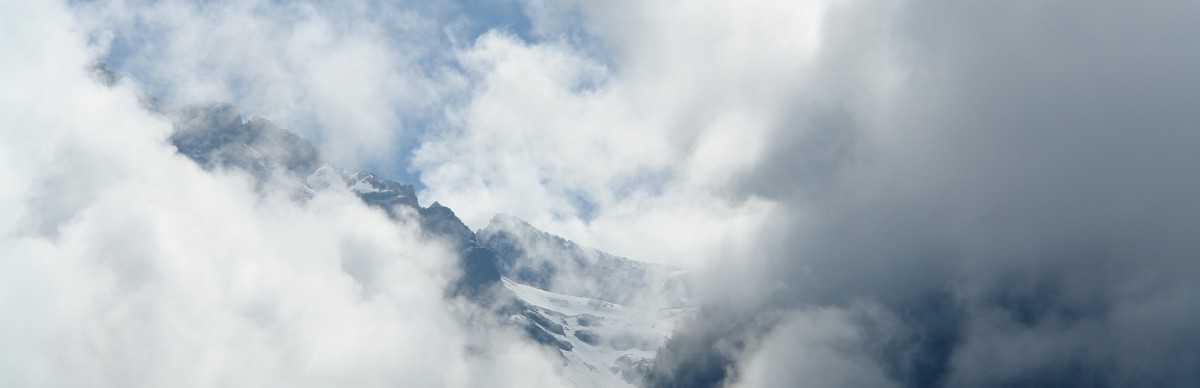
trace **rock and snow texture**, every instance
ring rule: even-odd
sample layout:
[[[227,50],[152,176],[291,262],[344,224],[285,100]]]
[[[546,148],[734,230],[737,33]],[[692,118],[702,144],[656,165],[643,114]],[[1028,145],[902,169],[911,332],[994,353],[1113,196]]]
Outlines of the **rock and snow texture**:
[[[540,230],[515,217],[501,214],[495,216],[487,227],[477,233],[479,242],[500,256],[499,268],[502,275],[517,282],[560,294],[581,296],[620,304],[655,307],[686,302],[688,294],[685,274],[681,271],[664,266],[639,262],[581,246],[573,242]]]
[[[559,349],[563,356],[566,378],[582,387],[594,387],[638,385],[651,367],[656,353],[681,319],[694,311],[695,300],[688,297],[684,272],[667,267],[635,261],[586,247],[538,229],[520,219],[505,215],[497,215],[486,228],[476,233],[479,243],[496,254],[499,273],[504,276],[503,285],[521,302],[509,319],[521,326],[537,341]]]
[[[544,329],[543,335],[551,335],[553,340],[566,345],[558,345],[564,358],[564,371],[569,380],[581,387],[596,387],[637,385],[651,366],[657,350],[661,347],[680,319],[691,313],[691,308],[637,308],[589,298],[559,294],[503,279],[504,286],[529,306],[519,315],[515,314],[510,318],[521,323],[530,322]]]
[[[207,169],[239,169],[250,173],[259,185],[284,182],[304,187],[304,179],[324,164],[317,150],[308,140],[277,126],[265,119],[256,117],[244,122],[239,111],[231,105],[220,104],[211,106],[185,108],[172,112],[175,119],[175,130],[170,139],[179,151]]]
[[[459,252],[460,279],[450,285],[449,295],[462,296],[488,306],[528,335],[529,339],[558,350],[562,354],[560,369],[569,380],[582,388],[638,385],[651,367],[656,353],[670,334],[679,319],[693,311],[683,272],[662,266],[643,263],[592,249],[540,230],[513,216],[497,215],[485,229],[473,233],[449,208],[436,202],[425,208],[419,206],[414,188],[367,172],[342,169],[327,164],[312,143],[259,117],[245,122],[237,109],[227,103],[213,106],[185,108],[175,112],[176,130],[170,139],[180,152],[208,170],[240,170],[248,173],[259,190],[282,190],[296,200],[308,200],[315,192],[325,190],[346,190],[395,219],[413,216],[430,238],[443,239]]]
[[[419,207],[414,189],[411,185],[406,185],[384,179],[368,172],[338,169],[330,167],[324,167],[337,171],[349,190],[353,192],[369,204],[387,208],[399,205],[403,205],[415,208]]]

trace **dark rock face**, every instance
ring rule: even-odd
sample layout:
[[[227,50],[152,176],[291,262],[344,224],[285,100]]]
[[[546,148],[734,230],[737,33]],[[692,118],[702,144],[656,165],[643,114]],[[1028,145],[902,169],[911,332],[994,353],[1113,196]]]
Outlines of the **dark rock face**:
[[[600,344],[601,338],[597,333],[587,330],[579,330],[572,333],[575,337],[588,344],[594,346]]]
[[[461,258],[460,263],[462,273],[451,294],[466,296],[472,298],[485,298],[490,294],[504,291],[500,286],[501,274],[497,267],[498,258],[495,253],[477,242],[475,234],[455,214],[450,208],[435,202],[428,207],[418,209],[421,226],[427,233],[444,239],[454,245],[459,250]]]
[[[460,262],[462,273],[459,279],[455,284],[453,293],[478,298],[487,294],[499,292],[504,289],[500,286],[501,275],[496,267],[496,256],[488,249],[476,246],[470,246],[465,252]]]
[[[352,190],[366,203],[387,210],[391,210],[389,214],[395,217],[394,211],[396,206],[407,206],[415,209],[419,208],[415,191],[412,185],[402,184],[382,178],[369,172],[345,170],[337,170],[342,178]]]
[[[521,322],[527,334],[536,341],[542,344],[555,347],[564,351],[572,351],[574,347],[571,343],[556,338],[542,327],[531,321],[526,320]]]
[[[527,309],[522,314],[548,331],[555,334],[564,335],[564,330],[562,325],[555,323],[534,309]]]
[[[587,314],[582,314],[577,317],[577,321],[579,325],[587,327],[599,326],[602,318],[593,315]]]
[[[637,384],[643,381],[644,377],[648,374],[652,367],[652,360],[642,358],[636,361],[629,355],[623,355],[616,360],[610,370],[612,373],[617,374],[626,382],[630,384]]]
[[[432,234],[448,238],[451,242],[456,244],[461,248],[468,248],[472,246],[477,245],[475,235],[455,214],[452,210],[444,206],[437,202],[435,202],[428,207],[420,209],[419,212],[421,216],[421,224],[424,229]]]
[[[245,122],[239,112],[233,105],[220,104],[211,106],[185,108],[176,113],[175,131],[170,138],[171,143],[176,146],[180,153],[191,158],[206,169],[220,168],[245,170],[261,180],[267,180],[274,174],[289,173],[298,178],[307,177],[324,163],[314,146],[307,140],[286,130],[279,128],[267,120],[257,117]]]

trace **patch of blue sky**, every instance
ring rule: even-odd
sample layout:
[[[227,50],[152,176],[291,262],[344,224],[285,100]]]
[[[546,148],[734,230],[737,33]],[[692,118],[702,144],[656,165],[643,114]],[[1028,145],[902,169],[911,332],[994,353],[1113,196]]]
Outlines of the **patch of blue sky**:
[[[417,76],[437,79],[445,74],[466,74],[454,57],[455,50],[468,48],[482,35],[491,31],[500,31],[532,45],[551,40],[561,42],[607,66],[611,65],[603,53],[603,48],[583,27],[583,16],[573,10],[562,16],[568,19],[553,31],[538,31],[521,0],[451,0],[445,1],[400,3],[371,0],[365,4],[378,17],[395,14],[383,10],[400,8],[433,21],[438,27],[431,31],[415,30],[401,22],[374,20],[375,24],[383,29],[387,43],[394,50],[420,50],[410,64],[416,64]],[[112,29],[107,51],[102,58],[115,71],[136,81],[152,96],[170,100],[174,94],[172,80],[155,78],[156,72],[146,67],[155,65],[152,56],[167,51],[169,25],[133,16],[128,22]],[[397,111],[401,136],[397,136],[390,145],[392,155],[362,161],[364,165],[343,167],[372,171],[386,178],[414,185],[418,191],[424,188],[420,180],[420,172],[410,165],[412,154],[427,138],[448,129],[443,115],[447,109],[468,104],[471,99],[469,86],[461,95],[453,93],[441,96],[436,106],[422,111]],[[309,10],[290,1],[272,0],[254,12],[264,12],[263,17],[286,26],[288,18],[298,21],[311,15],[310,11],[322,13],[334,19],[335,29],[347,28],[355,20],[340,20],[337,14],[342,11],[336,3],[311,3]],[[248,119],[256,115],[270,116],[254,110],[256,94],[265,92],[253,77],[232,73],[214,80],[230,93],[230,97]],[[326,140],[321,135],[327,132],[315,127],[319,120],[303,120],[307,116],[315,116],[316,112],[293,112],[296,116],[289,122],[280,122],[279,118],[266,117],[308,138],[320,147]],[[605,76],[581,78],[575,92],[586,93],[603,87]],[[97,2],[84,0],[72,0],[68,3],[83,13]],[[578,207],[584,215],[594,211],[590,201],[580,198]],[[211,7],[220,1],[196,3],[202,9]]]

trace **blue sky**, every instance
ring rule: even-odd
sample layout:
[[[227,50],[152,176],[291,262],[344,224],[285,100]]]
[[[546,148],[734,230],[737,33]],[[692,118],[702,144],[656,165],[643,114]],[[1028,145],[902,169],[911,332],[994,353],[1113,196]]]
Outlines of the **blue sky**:
[[[426,44],[430,52],[416,59],[420,64],[420,70],[428,72],[455,71],[459,68],[454,61],[445,57],[447,51],[454,49],[454,40],[466,45],[488,31],[502,31],[526,42],[534,42],[539,38],[531,34],[531,23],[518,1],[456,1],[445,3],[413,4],[404,7],[419,13],[446,30],[441,34],[432,34],[422,37],[430,39]],[[126,66],[134,55],[153,56],[154,45],[164,43],[154,41],[155,37],[171,26],[142,22],[135,20],[110,36],[103,60],[113,68],[124,75],[138,80],[150,93],[167,94],[169,87],[150,75],[141,74],[132,66]],[[407,156],[418,146],[422,128],[441,125],[439,117],[430,117],[422,112],[398,112],[404,127],[418,129],[401,138],[394,139],[390,147],[391,157],[356,160],[356,168],[377,172],[391,178],[423,188],[419,175],[407,163]],[[245,84],[256,82],[253,78],[232,74],[218,81],[227,83],[235,100],[245,94],[262,92],[246,88]],[[324,132],[310,128],[296,129],[308,132],[308,136],[320,144]],[[404,30],[391,31],[391,38],[400,41],[407,40]],[[251,107],[243,107],[248,117],[259,114]],[[367,7],[390,7],[381,2]],[[83,7],[96,2],[76,2]],[[284,5],[288,3],[266,3],[265,8],[273,4]],[[272,12],[268,7],[263,12]]]

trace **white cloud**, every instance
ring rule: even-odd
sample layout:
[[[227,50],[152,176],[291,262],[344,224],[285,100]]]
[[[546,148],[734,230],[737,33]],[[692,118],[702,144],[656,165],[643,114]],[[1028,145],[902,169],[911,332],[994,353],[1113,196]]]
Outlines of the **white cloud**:
[[[400,3],[338,2],[208,2],[168,1],[151,3],[113,1],[80,4],[74,11],[92,37],[95,51],[110,51],[117,67],[145,84],[166,101],[179,104],[202,102],[232,102],[251,114],[266,117],[321,143],[328,157],[346,167],[376,162],[384,166],[405,161],[391,153],[411,143],[416,132],[407,126],[424,115],[455,87],[438,73],[427,73],[422,62],[438,63],[439,51],[447,51],[444,34],[437,22]]]
[[[325,192],[300,205],[279,194],[258,195],[243,175],[205,172],[165,143],[170,124],[140,108],[131,83],[108,89],[88,77],[89,52],[65,8],[49,2],[6,2],[1,8],[0,45],[12,59],[3,61],[0,82],[10,86],[0,92],[0,207],[0,342],[0,385],[9,386],[460,386],[561,386],[549,356],[507,327],[462,318],[473,314],[471,305],[444,300],[444,285],[454,274],[454,255],[438,244],[422,240],[412,224],[395,223],[347,193]],[[370,276],[357,276],[348,266],[370,266]]]
[[[459,212],[470,226],[482,227],[494,212],[509,212],[567,237],[635,258],[692,267],[748,252],[731,249],[764,227],[771,205],[761,198],[731,199],[731,187],[749,169],[760,163],[770,138],[792,114],[788,105],[808,83],[808,67],[820,45],[824,2],[786,2],[731,3],[714,2],[589,4],[526,2],[541,42],[528,43],[504,34],[487,34],[459,55],[476,84],[471,100],[451,115],[453,130],[423,144],[414,162],[428,188],[423,196],[437,198]],[[579,30],[599,41],[606,58],[578,38]],[[581,14],[583,26],[568,24]]]
[[[730,239],[707,236],[747,236],[767,217],[764,199],[728,199],[731,186],[756,165],[791,114],[789,106],[797,94],[817,96],[809,67],[820,47],[826,2],[728,4],[720,2],[587,4],[525,2],[538,42],[527,42],[504,32],[490,31],[471,41],[458,30],[462,20],[438,12],[456,7],[443,3],[418,7],[414,4],[219,2],[202,5],[170,1],[151,4],[108,2],[84,5],[76,11],[100,49],[114,48],[120,66],[173,101],[227,100],[316,140],[335,163],[345,166],[399,166],[408,160],[405,147],[416,147],[411,167],[427,188],[420,197],[449,204],[471,227],[480,228],[497,212],[511,213],[580,242],[641,259],[693,267],[729,255]],[[632,224],[674,231],[659,238],[644,238],[652,230]],[[668,221],[681,213],[690,215],[687,221]]]

